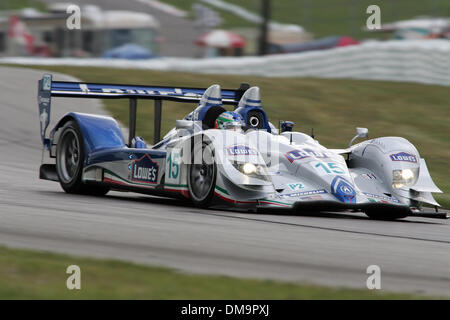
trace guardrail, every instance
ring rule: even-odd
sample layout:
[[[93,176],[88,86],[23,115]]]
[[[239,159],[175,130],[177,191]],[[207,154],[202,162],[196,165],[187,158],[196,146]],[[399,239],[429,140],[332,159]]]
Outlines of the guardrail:
[[[236,57],[199,59],[177,58],[162,58],[147,60],[132,61],[124,60],[98,59],[53,58],[49,59],[35,58],[0,58],[0,63],[7,63],[27,65],[61,65],[84,66],[97,66],[122,68],[193,72],[219,74],[255,75],[269,77],[300,77],[341,78],[414,82],[450,86],[450,40],[400,40],[399,41],[371,42],[352,46],[320,51],[315,51],[293,54],[276,55],[261,57]]]

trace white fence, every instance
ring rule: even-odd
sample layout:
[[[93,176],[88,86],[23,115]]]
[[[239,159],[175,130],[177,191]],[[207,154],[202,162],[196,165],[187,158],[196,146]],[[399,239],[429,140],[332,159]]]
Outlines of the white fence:
[[[372,42],[359,45],[339,48],[328,50],[261,57],[191,59],[183,58],[161,58],[157,59],[132,61],[128,60],[57,58],[46,59],[30,58],[0,58],[0,63],[7,63],[27,65],[59,65],[82,66],[99,66],[117,68],[146,69],[221,74],[255,75],[269,77],[308,77],[331,78],[344,78],[414,82],[450,86],[450,40],[421,40],[409,41],[400,41]]]

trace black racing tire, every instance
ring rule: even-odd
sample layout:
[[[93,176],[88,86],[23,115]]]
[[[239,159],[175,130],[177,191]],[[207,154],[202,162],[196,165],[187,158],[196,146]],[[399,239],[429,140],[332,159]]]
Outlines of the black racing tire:
[[[408,214],[404,212],[390,212],[392,211],[385,212],[368,211],[364,212],[370,219],[375,220],[392,221],[404,218],[408,216]]]
[[[106,187],[83,184],[81,179],[82,173],[84,154],[84,147],[81,130],[75,121],[68,121],[61,130],[56,152],[56,170],[61,186],[66,193],[77,194],[84,194],[98,196],[105,195],[110,189]]]
[[[217,174],[217,166],[214,160],[214,149],[212,148],[212,144],[206,142],[202,142],[202,144],[194,145],[192,149],[192,162],[187,166],[188,170],[187,175],[187,181],[190,198],[196,206],[205,208],[212,203],[211,202],[214,196]],[[194,163],[194,155],[201,151],[202,154],[201,164]]]

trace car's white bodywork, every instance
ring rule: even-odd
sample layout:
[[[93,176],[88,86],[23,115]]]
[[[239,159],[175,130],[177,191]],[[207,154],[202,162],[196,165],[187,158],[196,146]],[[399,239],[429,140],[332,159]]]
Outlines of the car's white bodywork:
[[[296,132],[270,133],[264,130],[252,130],[240,131],[211,129],[205,130],[192,120],[183,120],[164,137],[170,141],[167,145],[168,154],[174,152],[179,155],[181,150],[190,150],[190,140],[206,141],[213,146],[218,170],[215,193],[217,197],[235,205],[253,208],[280,207],[292,208],[345,209],[352,208],[364,211],[381,210],[394,211],[398,210],[406,215],[418,211],[422,203],[438,205],[430,193],[441,192],[432,181],[425,160],[421,159],[417,149],[406,139],[399,137],[385,137],[368,140],[345,149],[328,149],[307,134]],[[232,165],[234,161],[257,164],[265,166],[268,179],[259,179],[246,176]],[[177,181],[165,181],[173,185],[184,186],[187,195],[186,175],[187,167],[192,157],[180,157],[182,165],[182,173]],[[395,171],[398,179],[408,178],[404,184],[392,178]],[[237,148],[239,154],[229,153],[230,148]],[[244,95],[243,100],[249,97]]]

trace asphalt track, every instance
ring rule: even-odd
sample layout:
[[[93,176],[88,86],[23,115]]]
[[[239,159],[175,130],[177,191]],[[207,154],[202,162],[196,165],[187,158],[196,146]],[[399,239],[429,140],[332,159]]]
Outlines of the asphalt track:
[[[381,267],[382,290],[413,292],[450,296],[450,224],[448,220],[435,220],[414,217],[395,222],[372,221],[358,213],[307,215],[250,214],[210,210],[200,210],[179,201],[127,193],[112,192],[103,198],[64,194],[58,183],[40,180],[38,176],[41,154],[36,94],[37,82],[44,72],[24,69],[0,68],[0,243],[8,246],[46,250],[77,255],[114,258],[170,267],[187,272],[307,282],[327,285],[366,288],[366,268],[373,263]],[[95,101],[66,99],[53,99],[52,120],[57,119],[67,111],[102,113],[101,105]],[[57,80],[70,79],[61,75],[55,75]]]

